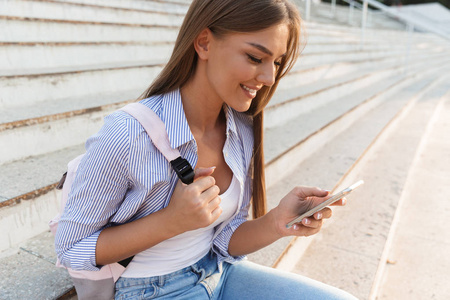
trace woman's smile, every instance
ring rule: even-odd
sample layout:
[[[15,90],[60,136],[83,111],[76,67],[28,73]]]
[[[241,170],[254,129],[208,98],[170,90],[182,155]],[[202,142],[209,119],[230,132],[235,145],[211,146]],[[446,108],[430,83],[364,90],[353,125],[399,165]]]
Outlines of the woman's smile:
[[[253,98],[256,97],[257,91],[258,91],[257,89],[253,89],[245,85],[241,84],[240,86],[241,86],[244,91],[244,92],[249,98]]]

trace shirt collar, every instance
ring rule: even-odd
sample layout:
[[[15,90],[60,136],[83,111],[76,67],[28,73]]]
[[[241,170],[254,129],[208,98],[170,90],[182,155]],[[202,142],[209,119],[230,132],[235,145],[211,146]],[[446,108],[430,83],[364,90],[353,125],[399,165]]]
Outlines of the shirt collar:
[[[174,149],[195,139],[190,129],[186,118],[181,99],[181,95],[179,89],[177,89],[164,95],[162,101],[163,110],[161,116],[162,121],[164,122],[171,146]]]
[[[226,104],[224,104],[224,110],[227,122],[227,133],[233,132],[231,133],[237,134],[237,127],[236,125],[234,113],[235,113],[233,109]]]
[[[161,118],[165,125],[170,141],[171,147],[174,149],[195,139],[191,131],[186,118],[181,98],[181,94],[179,89],[177,89],[164,95],[162,101],[163,110],[162,113]],[[227,127],[227,133],[233,132],[231,133],[237,134],[237,127],[233,109],[226,104],[224,104],[224,112],[226,117]]]

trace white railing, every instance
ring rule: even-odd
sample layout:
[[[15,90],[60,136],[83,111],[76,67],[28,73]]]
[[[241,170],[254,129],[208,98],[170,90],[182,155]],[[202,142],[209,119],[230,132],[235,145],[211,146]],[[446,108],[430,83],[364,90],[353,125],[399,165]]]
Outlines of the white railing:
[[[349,4],[349,24],[353,19],[353,12],[355,7],[361,9],[362,11],[361,29],[364,39],[364,33],[367,22],[368,16],[368,7],[369,5],[376,8],[382,12],[392,17],[405,24],[407,29],[412,32],[414,29],[418,29],[427,32],[433,33],[445,39],[450,40],[450,35],[447,33],[426,22],[421,21],[414,18],[404,13],[400,12],[395,8],[390,7],[383,4],[375,0],[359,0],[362,4],[355,0],[342,0]],[[305,0],[305,19],[310,21],[311,0]],[[332,15],[335,16],[336,6],[336,0],[331,0],[331,7]]]
[[[361,27],[360,50],[364,47],[366,35],[367,20],[373,14],[386,14],[394,18],[398,21],[405,24],[406,29],[408,32],[408,37],[406,47],[405,59],[404,63],[406,72],[408,70],[410,51],[411,53],[412,39],[412,33],[416,29],[435,34],[445,39],[450,40],[450,35],[443,31],[428,23],[418,20],[398,11],[394,8],[385,5],[375,0],[359,0],[362,4],[354,0],[342,0],[349,4],[349,22],[350,26],[353,22],[353,15],[355,7],[362,10]],[[311,0],[305,0],[305,18],[308,22],[310,20],[311,6]],[[336,14],[336,0],[331,0],[331,7],[332,17],[334,18]],[[369,5],[378,9],[379,11],[371,10],[369,16]]]
[[[363,1],[363,6],[366,6],[368,4],[384,12],[389,15],[394,17],[403,22],[412,30],[415,28],[438,35],[448,40],[450,40],[449,34],[437,28],[431,24],[417,19],[410,16],[404,13],[400,12],[393,8],[385,5],[377,1],[373,0],[360,0]],[[364,17],[364,11],[363,13],[363,19]],[[343,1],[349,1],[345,0]]]

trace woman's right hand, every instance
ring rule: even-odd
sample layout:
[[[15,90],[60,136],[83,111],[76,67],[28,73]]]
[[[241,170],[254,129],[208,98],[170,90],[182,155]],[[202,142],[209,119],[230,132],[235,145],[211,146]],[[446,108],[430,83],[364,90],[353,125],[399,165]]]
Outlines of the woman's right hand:
[[[221,200],[219,196],[220,189],[215,183],[215,179],[211,176],[216,167],[210,168],[199,168],[195,170],[194,183],[187,185],[179,180],[175,188],[169,203],[165,210],[170,217],[171,223],[171,227],[179,234],[188,231],[206,227],[216,221],[222,212],[220,205]]]

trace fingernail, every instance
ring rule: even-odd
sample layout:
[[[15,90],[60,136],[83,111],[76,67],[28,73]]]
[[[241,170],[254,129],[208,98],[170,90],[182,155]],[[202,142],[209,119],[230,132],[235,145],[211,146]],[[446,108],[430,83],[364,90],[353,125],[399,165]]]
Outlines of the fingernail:
[[[298,230],[299,226],[296,224],[294,224],[293,227],[294,230]]]
[[[308,219],[304,219],[304,224],[308,225],[309,224],[312,222]]]
[[[323,219],[322,218],[322,213],[318,213],[317,216],[317,220]]]

